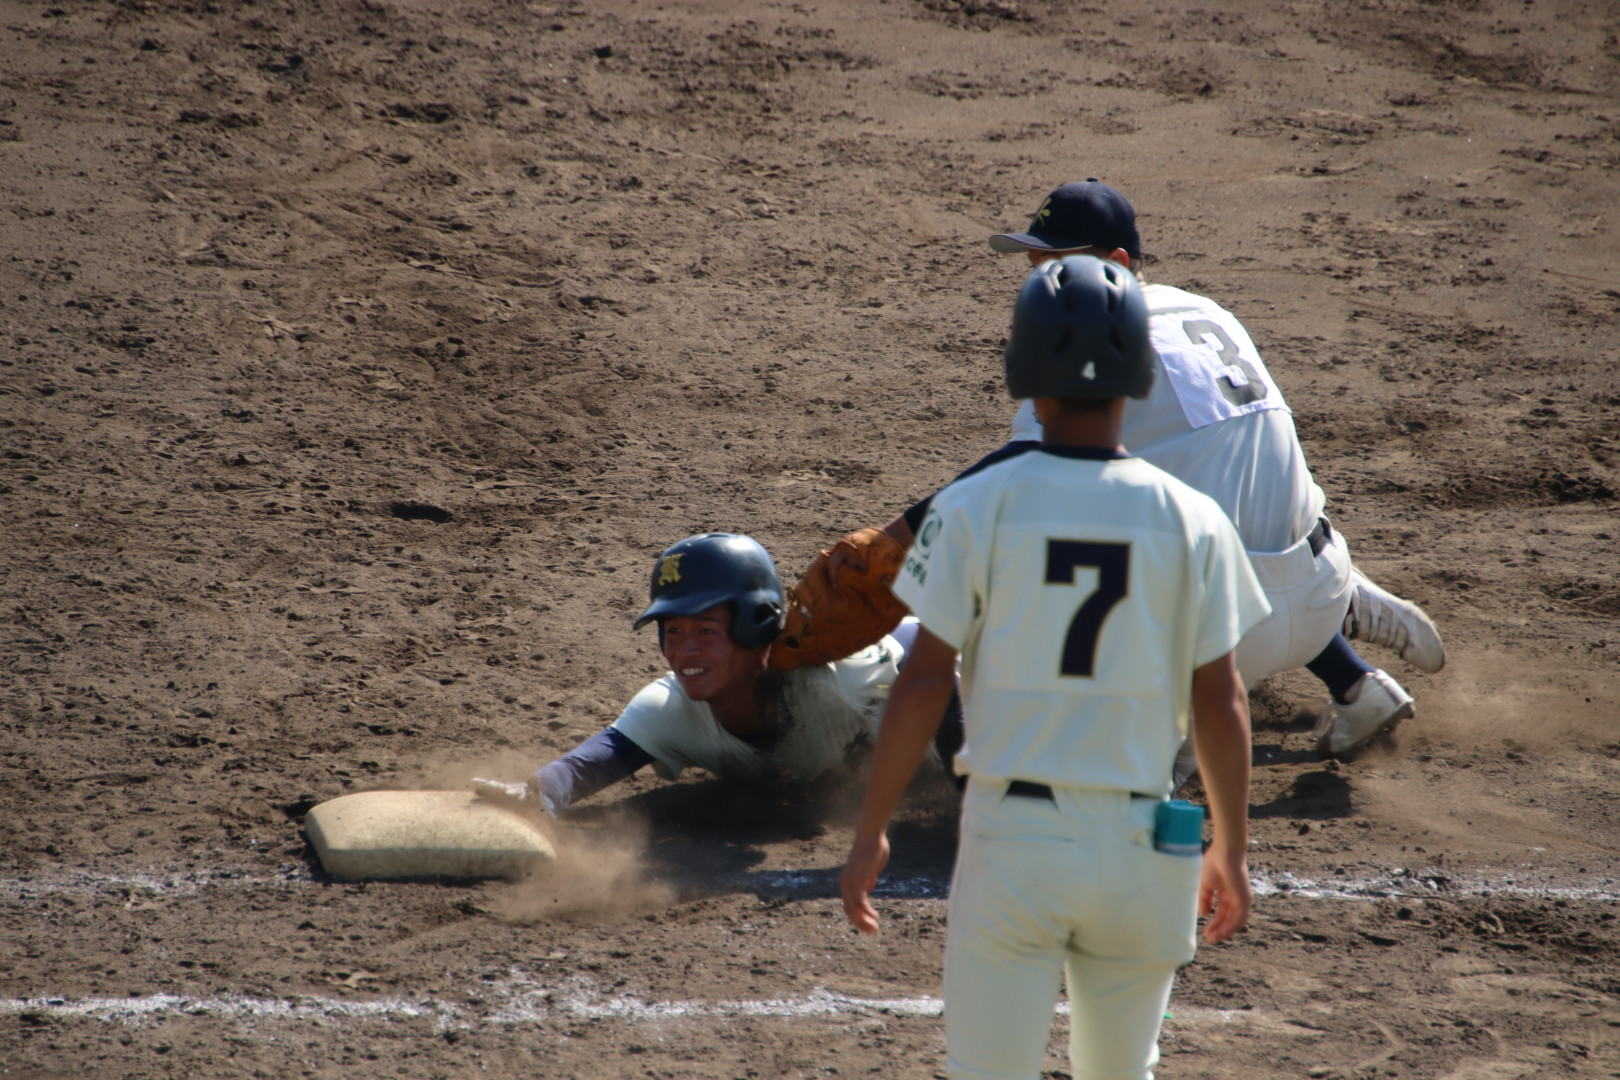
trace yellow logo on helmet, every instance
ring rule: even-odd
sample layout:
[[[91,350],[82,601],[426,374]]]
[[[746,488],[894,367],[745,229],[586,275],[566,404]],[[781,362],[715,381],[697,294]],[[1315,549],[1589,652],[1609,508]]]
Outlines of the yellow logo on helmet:
[[[1049,215],[1051,198],[1049,196],[1042,204],[1035,214],[1031,224],[1032,230],[1041,226]]]
[[[685,553],[679,553],[663,557],[660,562],[660,570],[658,583],[661,587],[676,583],[681,580],[680,567],[680,561]]]

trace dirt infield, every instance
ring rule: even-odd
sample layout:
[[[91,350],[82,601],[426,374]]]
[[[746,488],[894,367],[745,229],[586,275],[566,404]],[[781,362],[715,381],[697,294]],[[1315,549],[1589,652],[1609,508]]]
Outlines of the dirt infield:
[[[457,787],[477,773],[514,779],[598,729],[662,666],[650,632],[631,633],[653,556],[673,539],[712,527],[756,535],[791,573],[845,530],[882,522],[1005,438],[999,345],[1023,264],[986,249],[1058,182],[1098,175],[1138,205],[1151,278],[1209,293],[1243,318],[1287,395],[1334,519],[1366,572],[1435,615],[1452,659],[1433,677],[1369,649],[1419,700],[1394,742],[1347,764],[1317,761],[1305,736],[1320,689],[1299,673],[1255,692],[1254,925],[1184,971],[1165,1031],[1163,1078],[1620,1077],[1620,272],[1620,14],[1601,0],[1330,0],[1090,5],[1046,0],[849,0],[741,5],[713,0],[0,2],[0,528],[5,560],[0,696],[0,1077],[932,1077],[943,1074],[939,974],[955,805],[948,785],[923,778],[898,826],[879,939],[857,940],[833,897],[858,792],[848,784],[787,796],[643,777],[592,799],[559,834],[560,872],[537,883],[332,883],[307,854],[300,819],[314,802],[374,787]],[[1059,1015],[1047,1075],[1068,1075]]]

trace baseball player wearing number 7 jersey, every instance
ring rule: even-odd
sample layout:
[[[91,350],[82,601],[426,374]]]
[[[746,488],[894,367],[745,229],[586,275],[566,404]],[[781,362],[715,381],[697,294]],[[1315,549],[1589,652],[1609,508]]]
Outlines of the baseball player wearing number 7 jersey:
[[[1249,743],[1248,704],[1232,650],[1270,610],[1233,525],[1217,502],[1126,451],[1119,441],[1125,398],[1146,396],[1155,376],[1141,287],[1127,269],[1083,255],[1036,268],[1020,291],[1005,357],[1007,387],[1014,398],[1032,398],[1045,429],[1042,445],[954,482],[933,499],[893,589],[923,624],[886,707],[859,824],[841,880],[845,911],[858,930],[875,933],[879,918],[868,897],[888,857],[886,824],[930,742],[959,657],[968,736],[956,769],[967,777],[958,860],[951,888],[945,971],[947,1074],[953,1078],[1038,1078],[1060,983],[1066,977],[1072,1006],[1070,1055],[1074,1076],[1150,1077],[1174,971],[1194,957],[1197,912],[1211,915],[1205,938],[1222,941],[1244,927],[1251,902],[1246,862]],[[1191,724],[1213,822],[1213,839],[1205,857],[1161,853],[1153,844],[1155,812],[1171,789],[1172,765]]]

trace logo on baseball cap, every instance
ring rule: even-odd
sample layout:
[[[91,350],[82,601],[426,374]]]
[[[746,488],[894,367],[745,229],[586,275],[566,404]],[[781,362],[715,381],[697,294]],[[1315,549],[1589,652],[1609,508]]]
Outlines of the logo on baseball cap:
[[[1048,195],[1037,211],[1027,232],[996,234],[989,239],[990,246],[998,252],[1009,253],[1031,250],[1067,250],[1090,247],[1125,250],[1134,263],[1140,259],[1140,243],[1133,206],[1123,195],[1093,177],[1083,182],[1065,184]]]

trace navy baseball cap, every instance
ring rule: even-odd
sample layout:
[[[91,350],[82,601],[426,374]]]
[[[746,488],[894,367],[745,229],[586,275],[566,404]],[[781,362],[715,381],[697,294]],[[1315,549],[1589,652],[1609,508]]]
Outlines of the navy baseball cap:
[[[1081,182],[1065,184],[1049,194],[1035,214],[1027,232],[996,234],[989,239],[990,246],[999,253],[1011,253],[1030,250],[1067,250],[1090,247],[1125,250],[1134,263],[1140,259],[1140,240],[1136,225],[1134,207],[1123,195],[1094,178]]]

